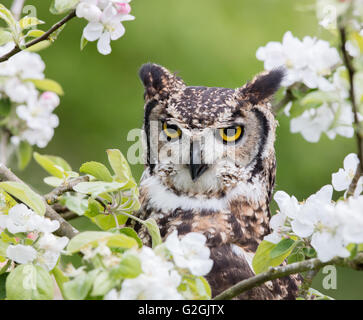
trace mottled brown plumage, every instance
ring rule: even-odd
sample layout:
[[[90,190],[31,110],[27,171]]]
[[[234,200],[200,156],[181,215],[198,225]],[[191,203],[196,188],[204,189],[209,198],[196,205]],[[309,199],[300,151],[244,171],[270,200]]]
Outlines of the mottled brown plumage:
[[[274,147],[276,121],[270,109],[269,99],[278,88],[283,75],[281,69],[261,74],[241,88],[236,89],[197,87],[189,87],[180,79],[163,67],[153,64],[147,64],[142,67],[140,75],[145,87],[145,115],[144,120],[145,160],[147,164],[140,185],[140,198],[142,205],[139,215],[144,219],[151,217],[155,219],[160,227],[162,237],[167,237],[172,231],[177,230],[180,237],[190,232],[200,232],[206,236],[214,266],[207,278],[212,288],[212,294],[216,295],[236,283],[254,275],[251,265],[251,260],[259,244],[269,232],[269,205],[275,180],[276,165]],[[299,280],[295,277],[286,278],[272,281],[241,295],[239,299],[293,299],[297,292]],[[219,137],[221,130],[241,128],[241,137],[232,145]],[[173,130],[179,133],[177,138],[165,137],[164,123]],[[141,227],[139,234],[145,243],[150,242],[148,233]],[[197,158],[201,161],[196,163]]]

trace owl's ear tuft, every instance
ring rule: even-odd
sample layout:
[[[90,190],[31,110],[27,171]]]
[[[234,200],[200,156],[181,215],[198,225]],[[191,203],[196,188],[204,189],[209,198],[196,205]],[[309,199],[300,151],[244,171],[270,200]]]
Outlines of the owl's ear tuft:
[[[282,81],[285,75],[285,68],[277,68],[272,70],[267,73],[263,73],[257,76],[250,82],[241,88],[237,89],[237,94],[238,100],[242,100],[250,103],[254,105],[265,101],[270,99],[273,95],[280,87]]]
[[[165,68],[157,64],[147,63],[142,66],[139,72],[139,76],[144,85],[145,89],[145,99],[150,99],[154,97],[158,94],[159,96],[158,98],[164,99],[168,97],[171,91],[183,85],[183,81],[177,77]]]

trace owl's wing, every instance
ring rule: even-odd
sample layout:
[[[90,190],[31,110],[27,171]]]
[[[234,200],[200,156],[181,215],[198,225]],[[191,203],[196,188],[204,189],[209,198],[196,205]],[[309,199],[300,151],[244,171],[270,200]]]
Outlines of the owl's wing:
[[[252,266],[252,260],[255,253],[246,251],[244,248],[236,244],[225,244],[224,246],[211,248],[211,257],[214,261],[214,265],[210,274],[208,274],[207,278],[213,290],[213,296],[217,295],[239,282],[245,279],[255,276]],[[295,299],[298,293],[298,287],[301,283],[302,279],[301,275],[292,275],[267,282],[260,286],[245,292],[237,297],[235,299],[246,300],[277,300],[284,299],[288,300]]]

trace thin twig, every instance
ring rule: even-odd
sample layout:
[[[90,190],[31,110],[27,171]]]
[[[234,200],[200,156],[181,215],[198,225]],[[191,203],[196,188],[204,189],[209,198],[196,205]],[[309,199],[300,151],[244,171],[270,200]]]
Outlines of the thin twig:
[[[341,45],[340,48],[343,56],[343,60],[346,67],[348,71],[349,81],[349,95],[351,102],[354,115],[354,120],[356,128],[355,128],[358,147],[358,155],[360,162],[360,171],[363,172],[363,144],[362,129],[360,126],[360,122],[358,116],[358,107],[355,98],[354,80],[355,72],[351,57],[349,55],[345,47],[346,41],[346,31],[344,26],[340,26],[339,29]]]
[[[60,226],[58,230],[54,233],[60,236],[65,236],[69,238],[71,238],[75,236],[75,235],[79,233],[74,227],[65,220],[50,206],[46,203],[45,204],[46,209],[45,216],[46,216],[52,220],[55,220],[59,222]],[[9,181],[13,181],[25,184],[26,185],[23,181],[19,178],[9,169],[4,165],[0,163],[0,176],[1,180]]]
[[[316,270],[311,270],[307,271],[302,284],[299,290],[299,297],[306,299],[307,299],[309,293],[309,289],[311,286],[314,278],[318,273],[320,269],[314,269]]]
[[[86,176],[81,176],[76,178],[70,179],[66,181],[61,185],[49,193],[43,196],[48,204],[51,205],[55,203],[61,195],[69,191],[73,191],[73,187],[80,183],[81,182],[88,182],[90,177]]]
[[[317,258],[278,267],[271,267],[268,271],[259,274],[255,276],[244,280],[240,282],[229,288],[214,298],[214,300],[226,300],[231,299],[243,293],[268,281],[284,277],[293,274],[314,270],[318,270],[327,265],[335,265],[346,266],[358,270],[363,270],[363,253],[360,253],[352,260],[340,258],[337,257],[327,262],[322,262]]]
[[[67,221],[80,217],[79,215],[73,212],[69,211],[65,212],[60,214],[62,218],[66,220]]]
[[[361,167],[358,163],[357,167],[356,172],[348,189],[347,193],[347,197],[349,196],[353,196],[355,191],[356,190],[358,181],[362,174]]]
[[[75,10],[74,10],[66,16],[60,21],[54,25],[46,32],[41,36],[25,44],[25,48],[28,48],[42,41],[47,40],[52,33],[57,30],[70,20],[76,16]],[[0,62],[3,62],[7,60],[14,55],[22,51],[20,47],[16,45],[11,51],[1,57],[0,58]]]

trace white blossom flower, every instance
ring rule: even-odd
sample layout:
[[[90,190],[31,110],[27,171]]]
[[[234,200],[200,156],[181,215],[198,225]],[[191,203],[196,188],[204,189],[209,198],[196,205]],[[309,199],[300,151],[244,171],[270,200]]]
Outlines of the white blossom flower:
[[[107,293],[104,297],[104,300],[120,300],[120,292],[115,289],[113,289]]]
[[[292,133],[296,133],[300,132],[304,138],[306,140],[310,142],[318,142],[322,133],[328,131],[329,128],[334,119],[334,114],[327,104],[323,104],[322,106],[317,109],[313,108],[306,110],[298,117],[292,119],[290,123],[290,130]]]
[[[171,252],[174,261],[177,266],[181,268],[189,269],[192,274],[198,276],[203,276],[208,274],[212,268],[213,264],[213,260],[210,259],[210,249],[206,245],[206,237],[202,234],[194,232],[189,233],[184,236],[180,241],[178,237],[177,231],[173,231],[168,237],[165,242],[166,248]]]
[[[124,14],[127,10],[121,5],[122,1],[119,1],[116,7],[113,2],[109,2],[107,6],[104,9],[100,17],[99,21],[93,21],[88,23],[83,32],[83,37],[89,41],[94,41],[98,40],[97,45],[98,51],[102,54],[106,55],[112,52],[111,51],[110,40],[116,40],[123,36],[125,32],[125,28],[123,26],[121,22],[126,21],[134,20],[133,16],[128,14]]]
[[[343,234],[343,224],[340,216],[337,214],[336,209],[332,201],[332,197],[333,189],[331,185],[326,185],[317,192],[309,197],[304,203],[298,203],[295,197],[291,197],[284,192],[280,191],[275,194],[275,199],[279,206],[280,210],[279,216],[275,215],[277,220],[271,226],[274,232],[265,238],[265,240],[275,243],[280,241],[283,234],[292,229],[293,233],[302,238],[311,238],[311,244],[316,251],[319,259],[324,262],[329,260],[336,256],[343,257],[349,256],[349,252],[346,248],[347,242]],[[286,224],[287,221],[291,224],[291,229]]]
[[[85,18],[87,20],[91,22],[98,22],[102,14],[102,13],[101,9],[97,6],[98,1],[96,0],[81,0],[81,2],[77,5],[76,12],[77,17],[81,18]]]
[[[317,252],[317,256],[322,262],[326,262],[332,259],[337,256],[344,258],[349,257],[350,253],[345,247],[346,245],[344,242],[343,238],[339,232],[332,232],[322,231],[314,233],[312,237],[311,244],[316,251]]]
[[[60,257],[60,253],[52,251],[45,251],[44,253],[38,254],[37,263],[39,265],[46,269],[47,271],[51,271],[56,265]]]
[[[14,65],[15,75],[23,80],[30,79],[44,79],[45,64],[39,54],[25,51],[23,51],[13,56],[9,60],[9,64]]]
[[[345,201],[338,201],[335,209],[341,220],[342,226],[342,234],[344,239],[346,243],[354,243],[359,244],[363,243],[363,196],[359,196],[355,197],[350,197]]]
[[[285,223],[287,218],[285,214],[280,212],[274,215],[273,215],[270,221],[270,226],[273,231],[273,232],[268,235],[264,237],[264,240],[276,244],[281,241],[284,234],[286,230]]]
[[[359,46],[357,42],[352,40],[347,40],[345,44],[345,48],[349,54],[350,56],[354,57],[358,57],[360,54],[360,50]]]
[[[9,232],[14,234],[19,233],[30,232],[35,231],[39,232],[48,233],[56,231],[59,227],[59,221],[53,221],[48,218],[43,217],[38,215],[33,211],[23,204],[17,204],[9,209],[8,215],[0,214],[0,227],[5,229],[6,227]]]
[[[66,237],[58,237],[50,233],[44,233],[37,243],[37,247],[39,250],[37,261],[37,264],[43,266],[46,270],[50,271],[55,267],[57,263],[61,253],[70,240]]]
[[[4,85],[4,91],[9,98],[14,102],[18,103],[22,103],[27,102],[30,98],[35,96],[37,95],[37,91],[35,88],[34,84],[30,82],[24,82],[19,79],[15,77],[14,77],[7,80]]]
[[[301,41],[293,36],[289,30],[284,36],[282,43],[276,42],[269,42],[265,47],[261,47],[257,50],[256,55],[257,59],[264,61],[264,66],[266,70],[270,70],[282,66],[286,67],[287,73],[282,82],[283,86],[288,87],[298,82],[303,82],[308,88],[319,88],[326,91],[330,86],[329,81],[325,78],[341,61],[337,50],[331,47],[327,41],[319,40],[315,38],[306,37]]]
[[[340,168],[337,172],[332,174],[332,184],[335,190],[338,191],[343,191],[348,189],[355,175],[357,168],[359,164],[359,160],[357,155],[353,153],[351,153],[346,156],[343,163],[344,169]]]
[[[14,142],[19,142],[16,140],[26,140],[32,145],[36,145],[41,148],[44,148],[52,138],[54,133],[54,129],[59,125],[59,118],[51,112],[59,105],[59,98],[55,93],[49,92],[45,92],[38,98],[37,96],[29,99],[26,104],[20,105],[16,108],[16,113],[19,118],[25,122],[27,128],[19,133],[18,132],[17,138]]]
[[[299,213],[295,215],[294,219],[291,223],[292,229],[294,233],[300,237],[304,238],[308,237],[313,233],[316,228],[318,224],[322,224],[327,227],[336,227],[336,222],[329,218],[328,220],[330,206],[332,206],[331,201],[332,199],[333,189],[331,185],[326,185],[317,192],[309,197],[300,207]]]
[[[62,237],[58,237],[54,235],[51,233],[46,233],[39,239],[38,244],[39,248],[49,251],[57,252],[58,253],[62,251],[65,247],[68,244],[69,240],[68,238],[64,236]]]
[[[9,209],[8,215],[0,215],[0,227],[5,228],[11,233],[15,234],[22,232],[29,232],[35,230],[38,223],[41,217],[35,214],[32,210],[27,208],[24,204],[18,204]]]
[[[31,262],[35,260],[37,256],[37,252],[33,247],[20,244],[16,245],[9,245],[6,251],[6,254],[8,258],[20,264],[26,264]]]
[[[146,299],[155,300],[168,300],[183,299],[182,295],[176,290],[181,281],[181,277],[177,271],[172,268],[174,268],[173,264],[156,255],[152,249],[144,246],[140,251],[138,255],[140,259],[143,273],[142,273],[137,277],[133,279],[127,279],[123,281],[119,295],[112,294],[113,298],[117,297],[122,300]]]

